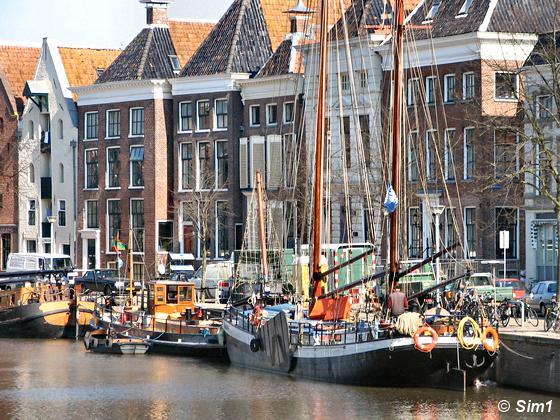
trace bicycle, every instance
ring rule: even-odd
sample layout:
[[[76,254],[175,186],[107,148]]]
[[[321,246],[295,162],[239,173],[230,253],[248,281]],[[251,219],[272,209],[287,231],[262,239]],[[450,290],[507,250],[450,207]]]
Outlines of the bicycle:
[[[552,330],[556,332],[560,332],[560,321],[559,306],[554,297],[552,301],[553,306],[547,310],[544,321],[544,328],[545,332]]]

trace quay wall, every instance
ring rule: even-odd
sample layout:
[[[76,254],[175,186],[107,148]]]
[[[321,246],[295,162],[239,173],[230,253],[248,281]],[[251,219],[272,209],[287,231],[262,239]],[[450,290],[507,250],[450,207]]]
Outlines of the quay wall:
[[[532,334],[522,333],[499,333],[502,343],[499,354],[494,364],[494,373],[496,382],[500,385],[531,390],[541,392],[560,394],[560,335],[556,336],[543,333]]]

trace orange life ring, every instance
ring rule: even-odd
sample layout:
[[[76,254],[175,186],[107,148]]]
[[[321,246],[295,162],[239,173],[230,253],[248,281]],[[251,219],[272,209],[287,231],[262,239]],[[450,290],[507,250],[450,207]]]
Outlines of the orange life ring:
[[[254,308],[252,313],[250,317],[250,321],[253,326],[258,327],[259,327],[261,322],[262,316],[262,309],[260,305],[259,305]]]
[[[439,337],[436,331],[432,327],[428,326],[423,326],[418,329],[415,333],[413,337],[414,338],[415,348],[422,352],[428,353],[432,351],[436,347]],[[429,333],[432,339],[430,344],[425,345],[420,342],[420,337],[425,333]]]
[[[499,337],[498,333],[496,329],[490,326],[487,326],[483,331],[482,338],[482,342],[484,347],[487,351],[492,353],[496,351],[498,349],[499,345]],[[492,344],[488,343],[487,339],[490,334],[492,337]]]

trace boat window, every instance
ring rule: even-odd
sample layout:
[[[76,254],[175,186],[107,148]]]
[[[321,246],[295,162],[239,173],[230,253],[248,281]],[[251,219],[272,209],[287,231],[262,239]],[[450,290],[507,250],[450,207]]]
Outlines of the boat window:
[[[188,287],[186,290],[186,301],[191,302],[193,299],[193,287]]]
[[[175,304],[177,303],[178,287],[175,285],[169,285],[167,288],[167,303],[171,304]]]
[[[72,263],[70,258],[53,258],[52,261],[52,269],[56,270],[71,269],[72,267]]]
[[[157,303],[164,303],[165,299],[164,300],[165,288],[164,286],[157,286],[156,289],[156,295]]]

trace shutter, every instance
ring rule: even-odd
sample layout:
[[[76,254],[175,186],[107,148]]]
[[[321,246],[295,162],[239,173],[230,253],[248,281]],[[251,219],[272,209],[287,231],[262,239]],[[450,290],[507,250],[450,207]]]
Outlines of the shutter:
[[[241,189],[248,188],[248,149],[247,138],[240,138],[239,165],[239,181]]]
[[[263,176],[265,175],[265,140],[263,136],[253,136],[250,138],[251,146],[251,187],[254,187],[256,184],[256,172],[260,171]]]
[[[281,187],[282,173],[282,144],[280,135],[269,135],[267,138],[267,187],[273,189]]]

